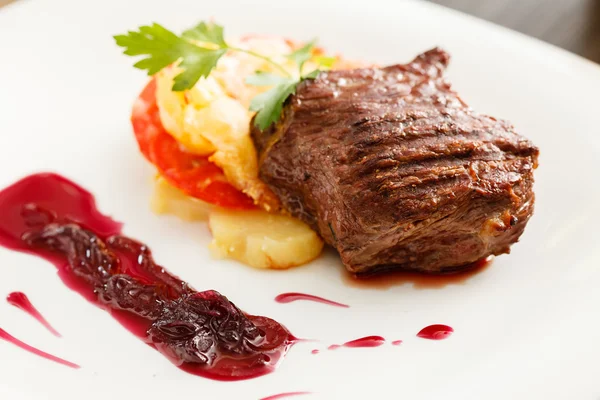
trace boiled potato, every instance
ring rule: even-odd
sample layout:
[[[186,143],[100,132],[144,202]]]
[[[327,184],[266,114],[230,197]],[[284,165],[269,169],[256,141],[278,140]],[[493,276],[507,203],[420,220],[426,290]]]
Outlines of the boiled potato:
[[[323,244],[315,232],[302,222],[291,217],[254,210],[240,211],[224,210],[202,201],[190,197],[171,185],[162,177],[157,175],[154,181],[154,190],[151,200],[151,209],[158,214],[170,214],[187,221],[201,221],[208,220],[214,238],[210,246],[214,255],[218,257],[230,257],[256,268],[287,268],[304,264],[317,257],[321,252]]]
[[[301,221],[288,216],[268,213],[264,211],[239,211],[220,210],[209,213],[209,226],[214,238],[210,246],[214,255],[218,257],[229,257],[256,268],[269,268],[282,269],[300,265],[310,261],[319,255],[323,247],[323,243],[316,233]]]
[[[190,221],[202,221],[207,220],[210,212],[216,207],[198,199],[192,198],[186,195],[178,189],[169,184],[164,178],[157,176],[154,181],[154,190],[151,199],[151,210],[157,214],[169,214],[174,215],[183,220]]]

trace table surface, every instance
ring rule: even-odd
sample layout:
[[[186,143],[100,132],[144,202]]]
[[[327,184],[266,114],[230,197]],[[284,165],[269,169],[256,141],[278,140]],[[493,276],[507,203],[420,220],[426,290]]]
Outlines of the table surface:
[[[582,56],[596,62],[600,63],[600,0],[422,0],[432,2],[467,13],[540,39]],[[16,0],[0,0],[0,7],[9,3]]]

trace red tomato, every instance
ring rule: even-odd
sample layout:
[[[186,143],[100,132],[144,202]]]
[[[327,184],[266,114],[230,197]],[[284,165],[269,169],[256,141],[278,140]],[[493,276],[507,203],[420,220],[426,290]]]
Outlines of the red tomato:
[[[206,156],[195,155],[185,151],[173,137],[167,133],[162,125],[156,100],[156,83],[153,78],[141,93],[133,109],[131,119],[135,136],[140,150],[149,161],[156,166],[160,174],[172,185],[176,187],[189,196],[223,207],[233,209],[251,209],[255,207],[251,198],[250,198],[227,182],[222,170],[208,160]]]

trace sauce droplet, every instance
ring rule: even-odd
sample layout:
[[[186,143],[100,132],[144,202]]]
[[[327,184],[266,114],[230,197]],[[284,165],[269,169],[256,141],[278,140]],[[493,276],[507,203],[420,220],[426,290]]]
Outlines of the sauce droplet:
[[[385,339],[380,336],[369,336],[357,339],[344,343],[344,347],[356,348],[363,347],[379,347],[385,343]]]
[[[320,351],[321,350],[315,349],[314,348],[311,352],[311,354],[318,354]]]
[[[275,297],[275,301],[279,303],[288,303],[300,300],[311,301],[320,303],[345,308],[349,308],[349,305],[344,304],[313,295],[293,292],[281,294]]]
[[[417,336],[425,339],[434,340],[443,340],[448,338],[454,331],[452,327],[445,325],[439,324],[436,324],[425,327],[417,334]]]
[[[333,350],[337,349],[341,347],[355,348],[374,347],[379,347],[385,343],[385,339],[380,336],[368,336],[365,337],[346,342],[343,345],[333,344],[328,347],[329,350]]]
[[[287,393],[282,393],[270,396],[260,399],[261,400],[275,400],[294,396],[310,394],[310,392],[285,392]]]
[[[24,311],[33,317],[45,327],[50,332],[57,337],[61,337],[60,333],[56,331],[33,305],[25,294],[21,292],[11,292],[7,297],[7,302],[12,305]]]
[[[394,340],[396,341],[392,341],[391,344],[395,346],[398,346],[402,344],[404,342],[401,340]]]
[[[19,347],[24,350],[41,357],[71,368],[78,369],[81,367],[76,364],[55,356],[40,350],[16,338],[1,328],[0,329],[0,338]]]

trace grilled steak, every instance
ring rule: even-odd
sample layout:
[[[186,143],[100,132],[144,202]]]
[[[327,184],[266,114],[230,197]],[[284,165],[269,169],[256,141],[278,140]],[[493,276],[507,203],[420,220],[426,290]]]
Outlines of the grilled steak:
[[[450,56],[441,49],[433,49],[419,56],[409,64],[321,73],[316,79],[303,81],[286,103],[280,122],[265,131],[253,130],[252,134],[260,156],[260,176],[274,191],[290,214],[306,222],[338,251],[348,271],[360,274],[397,269],[436,273],[448,273],[467,268],[472,263],[491,254],[509,253],[510,245],[519,239],[533,211],[533,170],[537,165],[538,150],[530,141],[516,133],[510,123],[473,112],[442,77]]]

